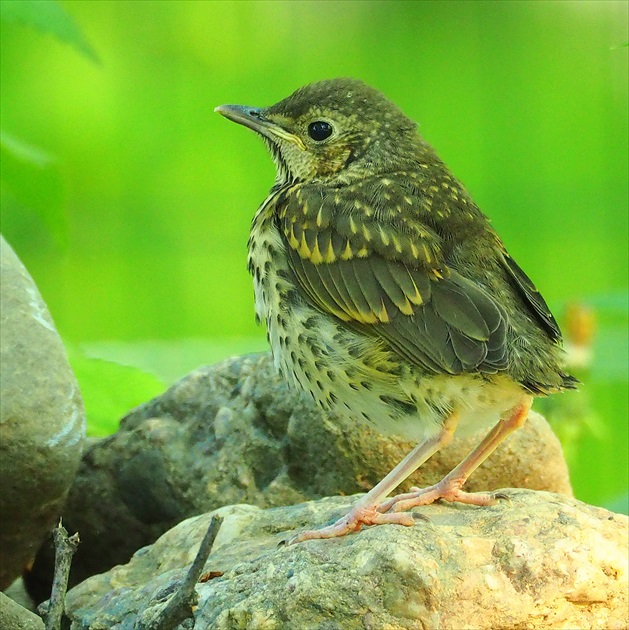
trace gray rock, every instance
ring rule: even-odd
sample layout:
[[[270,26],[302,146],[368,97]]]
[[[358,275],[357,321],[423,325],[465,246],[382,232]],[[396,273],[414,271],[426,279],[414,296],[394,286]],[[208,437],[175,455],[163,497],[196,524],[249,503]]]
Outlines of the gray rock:
[[[123,419],[118,433],[91,446],[86,453],[63,515],[68,531],[79,531],[82,542],[73,560],[72,584],[128,560],[132,553],[187,517],[230,504],[247,503],[263,507],[286,505],[324,496],[353,493],[370,489],[410,451],[414,444],[399,438],[383,436],[361,423],[351,424],[333,417],[324,417],[310,399],[286,388],[274,370],[268,353],[235,358],[211,367],[200,368],[181,380],[158,398],[137,408]],[[543,418],[532,413],[528,423],[511,437],[472,477],[467,487],[472,491],[518,486],[571,494],[567,470],[558,441]],[[446,449],[432,458],[404,487],[433,484],[456,465],[482,437],[482,432],[455,441]],[[53,558],[50,548],[38,558],[34,574],[50,575]]]
[[[0,543],[2,550],[2,563],[0,567],[0,588],[6,588],[33,559],[38,548],[59,517],[68,490],[79,465],[85,431],[85,419],[82,401],[76,380],[68,363],[62,342],[54,327],[51,317],[32,279],[9,245],[0,236],[1,288],[0,393],[1,397],[0,424]]]
[[[195,630],[220,629],[319,629],[504,628],[627,628],[627,568],[628,518],[557,494],[510,489],[510,500],[488,507],[435,504],[417,509],[430,522],[420,521],[412,528],[390,525],[373,527],[339,539],[311,541],[287,547],[277,545],[296,528],[319,526],[343,514],[358,497],[337,497],[294,506],[264,510],[246,505],[224,507],[217,511],[225,520],[204,570],[223,574],[196,585],[199,603],[195,613]],[[184,521],[152,545],[137,552],[129,563],[91,578],[68,592],[67,608],[73,630],[88,628],[131,628],[139,621],[152,617],[174,591],[193,560],[211,518],[209,514]]]
[[[25,608],[4,594],[0,592],[0,627],[4,630],[44,630],[44,623],[40,617]]]

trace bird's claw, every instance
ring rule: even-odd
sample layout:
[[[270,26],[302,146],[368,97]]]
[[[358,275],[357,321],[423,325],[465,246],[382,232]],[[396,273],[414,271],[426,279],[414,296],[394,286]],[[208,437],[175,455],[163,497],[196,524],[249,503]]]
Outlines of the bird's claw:
[[[374,506],[365,506],[355,505],[349,513],[331,525],[317,530],[306,530],[280,542],[280,546],[288,546],[309,540],[339,537],[360,530],[366,526],[389,524],[412,526],[418,520],[424,520],[425,517],[407,512],[392,512],[382,513]]]
[[[512,503],[511,498],[507,493],[503,492],[493,492],[491,494],[494,501],[495,502],[499,500],[506,500],[511,505]]]

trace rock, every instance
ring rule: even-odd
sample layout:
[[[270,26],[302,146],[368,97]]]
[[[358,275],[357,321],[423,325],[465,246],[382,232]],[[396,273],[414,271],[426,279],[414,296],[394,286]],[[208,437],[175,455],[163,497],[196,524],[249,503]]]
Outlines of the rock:
[[[393,525],[373,527],[339,539],[311,541],[287,547],[277,546],[296,528],[319,526],[345,513],[357,497],[336,497],[299,505],[265,510],[244,504],[217,510],[225,519],[205,568],[216,576],[196,585],[200,603],[195,611],[195,630],[299,628],[310,629],[511,628],[627,628],[627,584],[628,518],[558,494],[511,489],[506,491],[510,499],[489,507],[435,504],[417,509],[429,519],[409,528]],[[129,563],[91,578],[68,592],[67,609],[73,628],[132,627],[165,604],[192,562],[212,515],[208,514],[186,520],[162,536],[156,543],[137,552]]]
[[[0,627],[4,630],[44,630],[44,623],[40,617],[26,609],[19,604],[0,592]]]
[[[82,401],[76,380],[68,363],[62,342],[54,327],[51,317],[32,279],[7,242],[0,239],[1,269],[1,302],[0,381],[1,385],[0,440],[0,543],[2,550],[2,563],[0,567],[0,589],[7,587],[33,559],[38,548],[57,520],[80,461],[85,428],[85,419]]]
[[[73,560],[72,584],[127,560],[135,550],[153,542],[159,535],[185,518],[228,504],[248,503],[263,507],[285,505],[329,495],[353,493],[371,488],[407,454],[415,444],[399,438],[381,435],[362,424],[351,424],[332,417],[324,417],[310,399],[287,388],[274,371],[269,354],[233,358],[212,367],[200,368],[181,380],[161,396],[137,408],[123,419],[118,433],[91,446],[85,454],[63,516],[68,531],[79,531],[82,542]],[[515,433],[471,478],[467,488],[473,491],[518,486],[572,494],[559,442],[543,418],[533,412],[524,428]],[[426,463],[404,487],[433,484],[456,465],[482,437],[483,432],[457,440]],[[53,556],[50,548],[38,558],[32,577],[51,575]],[[46,597],[47,586],[41,589]]]
[[[36,613],[37,609],[37,606],[33,600],[29,595],[25,587],[22,576],[14,581],[11,585],[2,591],[4,595],[5,595],[18,604],[30,612]],[[0,627],[2,627],[1,623]]]

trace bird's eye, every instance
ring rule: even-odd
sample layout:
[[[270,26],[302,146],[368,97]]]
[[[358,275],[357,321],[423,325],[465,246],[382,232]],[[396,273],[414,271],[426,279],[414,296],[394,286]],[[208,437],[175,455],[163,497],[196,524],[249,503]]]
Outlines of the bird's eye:
[[[319,142],[324,140],[331,136],[333,129],[332,125],[327,122],[323,121],[316,121],[309,124],[308,129],[308,133],[310,137],[314,140]]]

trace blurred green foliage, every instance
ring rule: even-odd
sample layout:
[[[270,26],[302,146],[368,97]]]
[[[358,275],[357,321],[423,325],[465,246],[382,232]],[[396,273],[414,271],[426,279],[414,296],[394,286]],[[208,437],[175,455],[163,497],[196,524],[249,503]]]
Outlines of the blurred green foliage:
[[[68,357],[74,373],[81,387],[82,396],[89,421],[88,434],[92,436],[105,436],[115,433],[119,419],[133,408],[162,393],[165,389],[164,382],[154,374],[132,366],[88,356],[78,348],[66,343]]]
[[[595,310],[598,321],[593,363],[583,386],[588,399],[566,398],[564,413],[557,411],[569,452],[576,496],[593,503],[620,505],[627,492],[627,362],[628,206],[627,3],[583,0],[560,2],[353,2],[51,1],[1,0],[2,230],[40,287],[62,335],[90,355],[133,365],[160,375],[167,383],[202,363],[210,363],[232,353],[265,348],[264,333],[253,324],[251,283],[245,268],[248,222],[273,181],[273,166],[259,140],[211,113],[219,103],[272,104],[306,82],[337,76],[356,76],[379,88],[421,124],[421,130],[491,218],[507,246],[559,314],[569,301],[585,302]],[[98,368],[71,354],[84,391],[93,433],[114,429],[119,407],[155,393],[160,383],[129,376],[133,392],[110,405],[98,391],[98,383],[118,392],[127,376],[101,377]],[[571,427],[568,409],[585,408],[581,422]]]
[[[98,57],[69,13],[55,0],[1,0],[0,5],[0,20],[4,23],[14,24],[19,23],[45,33],[49,33],[61,40],[75,46],[77,50],[97,62]]]

